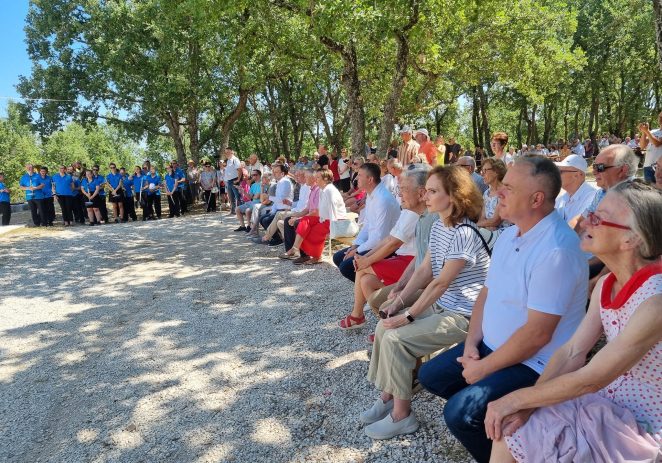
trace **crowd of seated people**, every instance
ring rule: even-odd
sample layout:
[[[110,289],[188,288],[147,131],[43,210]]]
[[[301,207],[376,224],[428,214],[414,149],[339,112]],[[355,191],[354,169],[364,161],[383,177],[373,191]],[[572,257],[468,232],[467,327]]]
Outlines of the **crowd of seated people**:
[[[349,191],[342,193],[334,187],[331,169],[297,173],[291,181],[302,185],[287,211],[278,212],[281,226],[271,227],[263,243],[279,232],[286,250],[279,256],[300,265],[319,262],[333,222],[347,220],[348,212],[356,212],[361,227],[352,244],[332,255],[341,275],[355,283],[352,311],[338,323],[340,330],[355,330],[367,326],[365,308],[370,307],[378,320],[375,333],[368,337],[373,346],[367,378],[380,392],[373,405],[357,416],[367,436],[379,440],[417,431],[419,425],[411,402],[416,381],[426,390],[445,399],[443,414],[446,426],[477,461],[654,461],[659,458],[662,424],[662,257],[662,189],[635,179],[638,160],[631,149],[622,144],[604,147],[592,166],[598,188],[587,184],[588,164],[583,156],[569,154],[555,164],[547,155],[506,156],[507,136],[501,132],[491,141],[502,157],[483,157],[479,182],[475,159],[458,155],[454,165],[432,167],[417,152],[407,132],[399,154],[381,164],[358,157],[350,160]],[[587,364],[585,360],[602,334],[608,342]]]

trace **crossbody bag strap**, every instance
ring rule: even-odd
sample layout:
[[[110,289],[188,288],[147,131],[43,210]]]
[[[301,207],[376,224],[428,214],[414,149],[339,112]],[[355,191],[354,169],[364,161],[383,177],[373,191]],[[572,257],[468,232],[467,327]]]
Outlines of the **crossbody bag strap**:
[[[469,224],[461,224],[457,227],[467,227],[475,231],[478,236],[480,239],[486,251],[491,258],[492,255],[492,251],[489,247],[488,243],[485,240],[480,231],[473,226]]]

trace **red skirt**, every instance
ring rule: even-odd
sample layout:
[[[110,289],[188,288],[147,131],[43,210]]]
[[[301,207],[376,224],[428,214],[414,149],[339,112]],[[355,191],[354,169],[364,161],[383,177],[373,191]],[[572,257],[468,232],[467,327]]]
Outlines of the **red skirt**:
[[[300,248],[303,252],[312,257],[318,259],[321,257],[324,250],[326,239],[329,233],[330,225],[330,221],[319,222],[319,216],[305,216],[300,220],[296,230],[297,235],[302,236],[303,240]]]
[[[396,283],[400,278],[411,261],[415,257],[410,255],[398,255],[384,259],[371,265],[371,267],[376,275],[384,284],[386,286]]]

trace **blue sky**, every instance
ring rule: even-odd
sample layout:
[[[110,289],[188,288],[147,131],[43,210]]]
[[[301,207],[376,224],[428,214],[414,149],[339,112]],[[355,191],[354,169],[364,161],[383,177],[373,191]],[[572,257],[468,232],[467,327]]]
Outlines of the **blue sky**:
[[[28,57],[26,49],[24,27],[25,19],[28,9],[29,0],[3,0],[2,5],[2,14],[0,14],[0,43],[2,43],[2,53],[0,53],[0,98],[0,117],[6,116],[6,109],[8,100],[3,97],[19,97],[15,87],[18,82],[19,75],[30,75],[31,63]]]

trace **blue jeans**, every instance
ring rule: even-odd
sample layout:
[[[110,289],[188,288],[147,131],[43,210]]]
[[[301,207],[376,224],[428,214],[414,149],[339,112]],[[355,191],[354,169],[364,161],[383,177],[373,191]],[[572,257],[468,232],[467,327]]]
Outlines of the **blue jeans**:
[[[333,261],[335,265],[339,268],[341,274],[346,278],[353,282],[355,281],[354,259],[353,257],[348,259],[344,260],[345,254],[349,248],[345,248],[333,254]],[[359,253],[359,255],[365,255],[368,251]]]
[[[656,182],[655,176],[655,172],[652,166],[647,166],[649,167],[644,167],[643,172],[644,176],[644,180],[648,183],[655,184]]]
[[[471,385],[467,384],[462,375],[462,366],[456,359],[462,356],[464,351],[464,342],[439,355],[422,365],[418,373],[418,378],[421,385],[434,394],[447,399],[443,413],[447,427],[469,452],[478,463],[489,462],[492,443],[485,434],[484,421],[488,403],[506,395],[515,390],[533,385],[538,379],[538,373],[523,364],[518,364],[498,371]],[[493,352],[482,341],[477,348],[482,359]]]
[[[236,178],[226,182],[227,191],[231,206],[231,211],[234,215],[236,212],[236,206],[241,205],[241,198],[237,186],[233,183]]]

